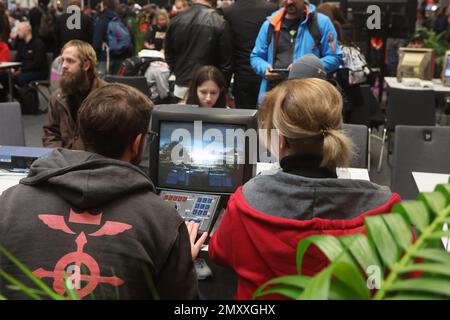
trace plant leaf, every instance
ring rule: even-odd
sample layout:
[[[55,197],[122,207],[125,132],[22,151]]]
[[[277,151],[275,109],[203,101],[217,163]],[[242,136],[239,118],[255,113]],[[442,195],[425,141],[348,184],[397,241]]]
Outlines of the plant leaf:
[[[362,234],[353,234],[339,237],[339,239],[349,251],[363,269],[366,270],[371,266],[376,265],[382,268],[381,260],[380,261],[376,251],[371,244],[366,236]]]
[[[6,297],[0,294],[0,301],[5,300],[7,300]]]
[[[412,242],[412,232],[405,221],[401,214],[385,214],[381,216],[400,248],[406,251],[410,246]]]
[[[302,291],[298,288],[287,285],[278,285],[278,286],[264,290],[263,292],[256,294],[256,292],[252,298],[257,299],[263,296],[273,294],[277,294],[295,300],[299,297]]]
[[[4,278],[10,283],[17,287],[20,291],[29,297],[34,300],[41,300],[41,297],[37,294],[31,289],[26,286],[21,282],[16,279],[1,269],[0,270],[0,275]]]
[[[438,274],[448,276],[450,277],[450,265],[441,264],[437,263],[418,263],[416,264],[410,265],[403,267],[398,271],[401,273],[411,272],[416,271],[422,271],[428,273]]]
[[[330,265],[314,276],[309,282],[300,296],[299,299],[304,300],[325,300],[329,297],[330,285],[333,269],[332,265]]]
[[[450,203],[450,183],[448,184],[440,184],[436,186],[435,191],[442,193],[446,198],[447,203]]]
[[[421,233],[429,224],[429,212],[427,208],[424,203],[420,201],[415,200],[413,201],[403,201],[393,206],[392,212],[401,214],[405,216],[411,224],[413,224]]]
[[[293,299],[297,299],[300,295],[303,290],[308,283],[310,281],[311,277],[300,275],[292,275],[288,276],[285,276],[273,279],[260,286],[255,292],[252,299],[260,298],[258,297],[272,293],[278,293],[292,298]],[[276,287],[265,289],[273,285],[279,285]],[[283,293],[277,291],[280,287],[283,291]]]
[[[43,281],[38,278],[23,264],[19,261],[10,253],[4,247],[0,245],[0,253],[4,255],[6,257],[18,267],[28,278],[32,281],[51,298],[55,300],[64,300],[65,298],[56,293],[46,285]]]
[[[345,256],[340,256],[344,250],[342,245],[338,239],[330,235],[325,235],[314,235],[307,238],[302,239],[299,243],[297,249],[297,259],[296,257],[297,264],[297,273],[301,274],[304,253],[305,254],[311,244],[316,245],[325,255],[331,262],[335,261],[339,257],[347,261],[351,261],[351,260],[347,253]]]
[[[368,236],[375,244],[381,258],[384,263],[391,269],[398,260],[400,256],[400,251],[382,217],[380,216],[370,216],[365,219],[365,223]]]
[[[337,279],[335,279],[330,283],[330,288],[329,299],[334,300],[353,300],[355,299],[355,295],[354,291],[349,288],[345,283],[343,283]]]
[[[391,297],[387,297],[386,300],[408,300],[406,301],[413,300],[445,300],[449,299],[442,296],[414,294],[405,294],[407,293],[403,294],[395,295]]]
[[[431,211],[436,215],[442,210],[446,207],[447,203],[445,195],[440,192],[428,192],[420,193],[417,199],[420,200],[424,201],[424,202]]]
[[[438,262],[442,262],[448,264],[450,264],[450,254],[447,252],[443,250],[439,249],[421,249],[414,253],[414,257],[421,258]]]
[[[333,271],[333,275],[348,287],[353,293],[353,299],[364,299],[366,300],[370,298],[370,293],[368,289],[367,284],[363,275],[358,266],[353,263],[349,263],[340,261],[335,261],[332,266]]]
[[[390,286],[386,291],[398,291],[427,292],[433,294],[440,294],[450,296],[450,281],[442,281],[441,279],[423,278],[418,278],[414,279],[410,279],[398,281]]]

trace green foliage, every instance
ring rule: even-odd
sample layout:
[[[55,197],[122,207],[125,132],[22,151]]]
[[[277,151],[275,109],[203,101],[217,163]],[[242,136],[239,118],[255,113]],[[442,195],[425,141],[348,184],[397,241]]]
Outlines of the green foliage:
[[[404,201],[394,206],[391,213],[387,214],[367,217],[365,221],[367,236],[360,234],[337,237],[326,235],[316,235],[300,240],[297,250],[297,275],[291,275],[273,279],[257,289],[252,298],[256,298],[275,293],[293,299],[450,299],[450,253],[441,248],[441,237],[450,236],[450,231],[443,231],[444,224],[450,222],[450,184],[436,186],[435,192],[421,193],[415,201]],[[300,274],[305,253],[312,244],[318,247],[330,261],[330,265],[312,277]],[[374,288],[374,269],[379,271],[380,287]],[[415,241],[413,237],[412,226],[417,231]]]
[[[436,56],[436,63],[442,68],[444,56],[446,51],[450,49],[450,43],[446,40],[447,32],[445,31],[441,33],[437,34],[433,31],[426,28],[419,28],[416,32],[412,38],[420,38],[424,40],[424,48],[430,48],[434,49]]]

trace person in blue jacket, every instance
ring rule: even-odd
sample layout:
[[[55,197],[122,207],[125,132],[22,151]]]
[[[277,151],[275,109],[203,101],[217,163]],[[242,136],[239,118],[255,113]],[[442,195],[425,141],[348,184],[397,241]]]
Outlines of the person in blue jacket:
[[[250,56],[251,65],[254,71],[262,77],[258,99],[258,104],[262,104],[265,92],[271,89],[279,83],[287,78],[288,72],[293,62],[305,54],[311,53],[320,58],[327,73],[331,73],[337,70],[342,63],[342,54],[338,42],[336,30],[328,17],[315,11],[315,6],[302,0],[284,0],[284,7],[275,12],[263,23]],[[278,69],[286,69],[285,73]]]

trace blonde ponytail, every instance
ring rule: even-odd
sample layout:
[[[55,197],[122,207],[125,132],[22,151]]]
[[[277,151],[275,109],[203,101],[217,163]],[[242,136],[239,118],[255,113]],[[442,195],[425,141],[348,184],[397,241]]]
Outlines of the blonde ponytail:
[[[277,86],[266,95],[265,102],[258,112],[260,127],[264,129],[277,129],[279,133],[288,139],[290,147],[295,152],[306,154],[315,154],[319,153],[323,156],[321,166],[334,170],[337,167],[346,167],[353,153],[353,143],[342,131],[342,95],[335,87],[326,81],[319,79],[310,79],[292,80],[286,81]]]

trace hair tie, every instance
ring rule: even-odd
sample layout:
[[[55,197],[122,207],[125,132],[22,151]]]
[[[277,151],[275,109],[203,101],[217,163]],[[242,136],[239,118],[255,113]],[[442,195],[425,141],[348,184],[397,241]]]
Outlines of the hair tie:
[[[321,134],[324,138],[328,132],[328,130],[326,129],[321,129]]]

